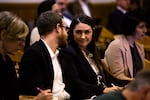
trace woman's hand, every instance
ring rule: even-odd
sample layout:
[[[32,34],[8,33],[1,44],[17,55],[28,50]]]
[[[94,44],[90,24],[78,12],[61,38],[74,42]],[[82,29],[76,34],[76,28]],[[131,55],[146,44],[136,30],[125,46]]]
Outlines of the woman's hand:
[[[112,87],[106,87],[103,91],[103,93],[107,93],[113,91],[115,91],[123,89],[123,87],[114,86]]]

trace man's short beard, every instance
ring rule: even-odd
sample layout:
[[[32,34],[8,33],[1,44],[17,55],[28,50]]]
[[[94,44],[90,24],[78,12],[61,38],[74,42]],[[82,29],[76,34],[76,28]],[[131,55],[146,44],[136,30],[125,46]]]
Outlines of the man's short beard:
[[[68,44],[68,42],[65,36],[61,35],[61,37],[59,37],[59,47],[62,48],[67,46]]]

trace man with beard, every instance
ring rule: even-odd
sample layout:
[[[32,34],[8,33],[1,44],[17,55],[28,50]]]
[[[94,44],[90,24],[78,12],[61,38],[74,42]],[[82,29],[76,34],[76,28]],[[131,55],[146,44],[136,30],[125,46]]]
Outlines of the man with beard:
[[[70,62],[68,57],[65,55],[63,53],[59,47],[66,45],[67,41],[67,37],[66,24],[63,18],[59,15],[53,12],[49,11],[42,13],[39,17],[37,21],[37,25],[41,39],[34,44],[26,50],[21,60],[19,72],[20,91],[22,95],[37,95],[41,90],[50,89],[54,99],[55,100],[55,98],[58,98],[62,100],[69,99],[70,95],[65,91],[66,86],[65,75],[64,70],[66,66],[70,66]]]

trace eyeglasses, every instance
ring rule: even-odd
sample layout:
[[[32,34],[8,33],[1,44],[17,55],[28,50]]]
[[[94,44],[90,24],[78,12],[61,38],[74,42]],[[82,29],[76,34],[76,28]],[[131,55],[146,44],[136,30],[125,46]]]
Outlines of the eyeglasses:
[[[65,26],[62,26],[68,33],[69,27]]]

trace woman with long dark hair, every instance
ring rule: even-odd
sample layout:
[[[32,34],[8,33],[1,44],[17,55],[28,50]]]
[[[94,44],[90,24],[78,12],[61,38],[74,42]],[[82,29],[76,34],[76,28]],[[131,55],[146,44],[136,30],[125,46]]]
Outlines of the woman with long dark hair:
[[[92,18],[89,17],[85,15],[80,15],[76,17],[75,17],[72,22],[69,30],[68,35],[69,46],[65,49],[64,50],[66,53],[70,55],[74,62],[75,67],[74,69],[71,65],[70,74],[70,75],[74,76],[71,80],[70,82],[72,83],[69,89],[71,96],[73,100],[77,100],[90,99],[100,94],[120,89],[120,87],[116,86],[112,87],[111,84],[112,83],[119,85],[119,84],[116,83],[119,82],[119,80],[115,79],[107,69],[101,61],[100,58],[97,47],[96,47],[94,38],[95,33],[94,32],[94,26]],[[122,85],[126,84],[126,82],[120,81],[120,85],[122,86]]]

